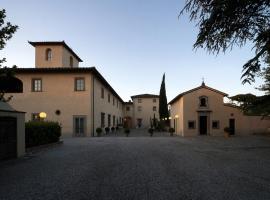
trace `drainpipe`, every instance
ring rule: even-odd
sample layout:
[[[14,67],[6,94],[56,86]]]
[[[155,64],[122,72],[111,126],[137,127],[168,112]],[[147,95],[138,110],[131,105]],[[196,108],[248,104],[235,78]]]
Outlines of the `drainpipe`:
[[[95,132],[94,131],[94,113],[95,109],[94,111],[95,106],[94,97],[94,87],[95,89],[94,84],[94,76],[92,73],[92,88],[93,86],[92,93],[92,112],[93,110],[92,115],[92,135],[93,137]]]

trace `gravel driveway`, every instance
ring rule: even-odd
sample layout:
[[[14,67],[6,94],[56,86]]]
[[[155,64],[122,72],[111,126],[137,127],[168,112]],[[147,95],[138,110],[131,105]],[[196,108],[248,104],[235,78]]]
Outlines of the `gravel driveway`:
[[[270,138],[250,136],[251,137],[235,137],[227,139],[216,137],[194,137],[190,138],[172,137],[129,137],[73,138],[65,139],[63,144],[17,160],[11,160],[0,163],[0,199],[18,199],[22,200],[31,199],[43,199],[50,200],[64,199],[119,200],[158,200],[203,199],[207,200],[230,199],[256,200],[261,199],[270,199]]]

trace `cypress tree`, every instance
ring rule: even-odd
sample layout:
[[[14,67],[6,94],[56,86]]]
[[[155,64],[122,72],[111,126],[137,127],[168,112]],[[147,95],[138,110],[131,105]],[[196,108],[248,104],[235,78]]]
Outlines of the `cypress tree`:
[[[168,109],[166,93],[165,80],[165,74],[164,72],[161,85],[160,89],[159,98],[159,111],[160,119],[164,118],[168,118],[169,117],[169,113]]]

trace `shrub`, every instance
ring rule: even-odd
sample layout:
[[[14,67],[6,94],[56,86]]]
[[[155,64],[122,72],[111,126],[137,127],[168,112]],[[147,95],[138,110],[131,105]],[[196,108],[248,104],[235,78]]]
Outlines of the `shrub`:
[[[154,130],[153,128],[149,128],[148,131],[151,137],[153,136]]]
[[[127,127],[124,131],[127,137],[129,136],[130,132],[130,131]]]
[[[171,136],[173,136],[173,134],[175,131],[175,129],[173,128],[169,128],[170,137]]]
[[[97,136],[100,137],[102,132],[102,128],[98,127],[96,130]]]
[[[61,135],[61,127],[59,123],[58,122],[40,121],[30,121],[25,123],[25,143],[26,147],[30,147],[57,142],[58,142]]]
[[[106,134],[108,134],[110,130],[109,126],[108,128],[107,126],[105,129]]]
[[[229,127],[225,127],[224,130],[224,132],[229,133],[231,132],[231,129]]]

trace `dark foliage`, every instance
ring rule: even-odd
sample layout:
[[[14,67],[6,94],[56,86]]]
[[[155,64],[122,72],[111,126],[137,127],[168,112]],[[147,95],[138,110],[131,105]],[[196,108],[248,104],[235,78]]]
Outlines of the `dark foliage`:
[[[13,34],[15,33],[19,26],[13,25],[9,22],[5,22],[6,14],[5,10],[3,9],[1,10],[0,11],[0,50],[2,50],[5,46],[7,41],[12,38]],[[15,66],[12,68],[7,68],[5,65],[4,67],[2,66],[5,61],[6,63],[6,58],[0,58],[0,76],[11,77],[14,75],[14,71],[13,68],[17,67]],[[5,91],[3,88],[0,92],[0,101],[2,101],[6,102],[10,100],[12,96],[5,98],[4,95]],[[4,80],[3,78],[2,81]],[[4,84],[3,82],[2,85]]]
[[[244,64],[242,77],[243,79],[243,83],[249,83],[254,82],[257,75],[261,68],[261,64],[267,62],[270,54],[270,0],[191,0],[187,0],[185,6],[180,13],[188,12],[191,21],[196,21],[199,28],[199,32],[193,48],[204,48],[213,53],[218,53],[221,51],[231,50],[235,45],[240,47],[244,46],[246,42],[250,42],[254,44],[255,56]]]
[[[268,116],[269,116],[270,112],[270,95],[258,96],[256,96],[252,94],[241,94],[234,96],[230,97],[230,99],[238,105],[239,103],[239,108],[241,108],[246,115],[259,115],[263,117]]]
[[[102,127],[101,129],[100,127],[96,129],[97,136],[100,137],[102,133]]]
[[[26,122],[25,127],[25,139],[26,147],[30,147],[57,142],[58,142],[61,135],[61,127],[59,123],[55,122],[51,122],[33,121],[29,121],[31,122]]]
[[[160,118],[168,118],[169,116],[168,106],[166,94],[165,78],[165,74],[164,74],[162,79],[161,88],[160,86],[159,101],[159,112]]]

